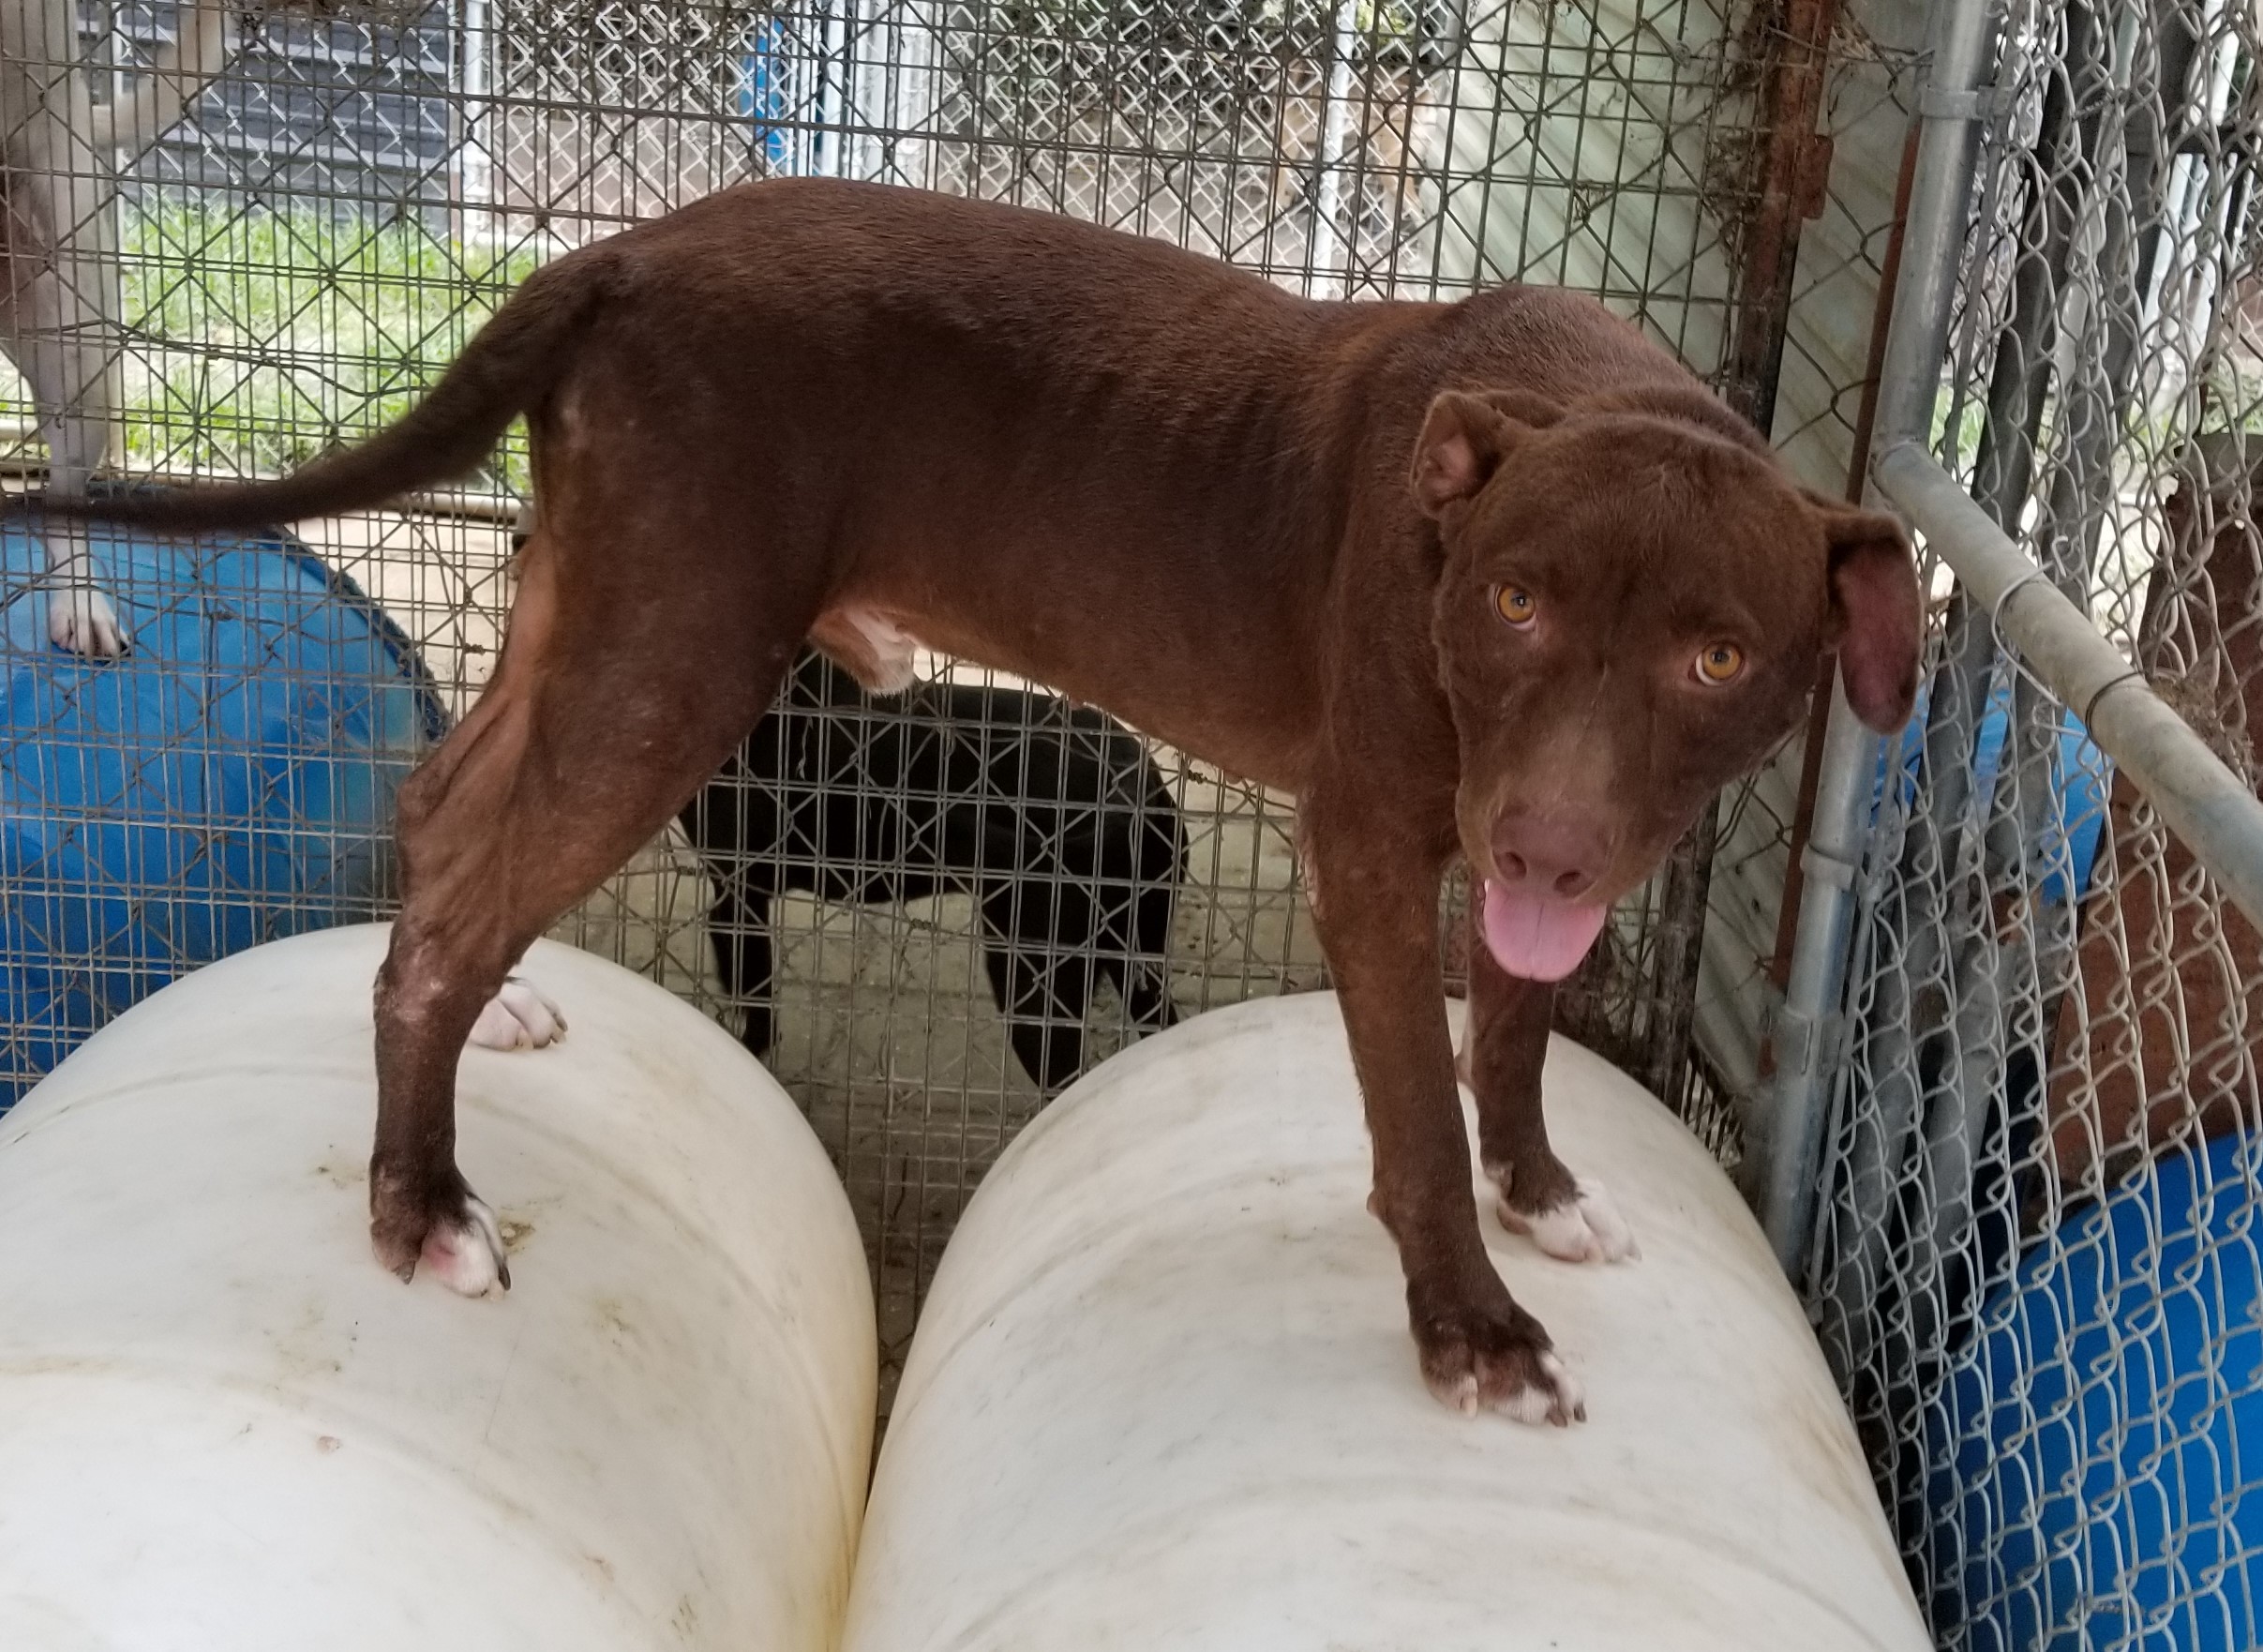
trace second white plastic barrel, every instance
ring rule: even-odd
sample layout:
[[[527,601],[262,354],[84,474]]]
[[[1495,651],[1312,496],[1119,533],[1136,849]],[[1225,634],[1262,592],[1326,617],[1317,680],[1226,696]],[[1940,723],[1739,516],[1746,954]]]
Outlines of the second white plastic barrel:
[[[837,1178],[793,1104],[733,1038],[657,986],[572,948],[538,946],[527,969],[569,1017],[569,1038],[542,1053],[467,1052],[460,1083],[461,1163],[512,1240],[513,1291],[467,1301],[427,1278],[406,1285],[375,1264],[367,1237],[367,1171],[374,1102],[370,998],[385,931],[365,926],[263,945],[171,985],[94,1037],[0,1122],[0,1646],[10,1652],[821,1652],[837,1635],[865,1483],[874,1398],[875,1336],[865,1256]]]
[[[1850,1423],[1813,1338],[1759,1230],[1718,1166],[1658,1103],[1592,1055],[1558,1040],[1546,1072],[1550,1127],[1566,1161],[1604,1181],[1638,1231],[1641,1259],[1608,1269],[1553,1262],[1484,1218],[1495,1261],[1586,1383],[1590,1421],[1565,1431],[1449,1415],[1418,1378],[1393,1247],[1364,1207],[1371,1160],[1335,999],[1311,994],[1221,1011],[1140,1044],[1072,1089],[1013,1145],[978,1193],[944,1257],[915,1340],[882,1452],[850,1609],[848,1652],[1923,1652],[1929,1646]]]

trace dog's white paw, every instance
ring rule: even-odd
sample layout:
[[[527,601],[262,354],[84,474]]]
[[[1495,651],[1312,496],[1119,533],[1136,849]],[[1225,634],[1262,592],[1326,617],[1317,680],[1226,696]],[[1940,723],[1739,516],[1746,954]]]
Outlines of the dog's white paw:
[[[512,976],[483,1008],[467,1042],[481,1047],[505,1051],[544,1047],[563,1038],[566,1031],[566,1020],[558,1006],[522,977]]]
[[[1491,1402],[1491,1409],[1519,1422],[1533,1425],[1551,1424],[1562,1427],[1565,1419],[1583,1419],[1585,1413],[1583,1388],[1557,1355],[1551,1351],[1538,1355],[1539,1381],[1506,1393]]]
[[[461,1216],[436,1221],[426,1235],[416,1264],[457,1294],[472,1298],[487,1296],[499,1285],[507,1291],[510,1282],[505,1248],[493,1212],[478,1198],[467,1195]]]
[[[1557,1259],[1576,1263],[1612,1263],[1638,1258],[1641,1254],[1630,1226],[1618,1211],[1602,1184],[1585,1177],[1577,1177],[1574,1198],[1537,1213],[1519,1211],[1510,1205],[1506,1177],[1502,1177],[1498,1214],[1505,1227],[1530,1238],[1543,1253]]]
[[[73,580],[52,589],[47,597],[48,630],[51,642],[65,651],[97,659],[116,658],[126,653],[132,641],[108,595],[88,584]]]
[[[1505,1299],[1498,1308],[1467,1309],[1429,1315],[1416,1312],[1414,1330],[1426,1387],[1442,1404],[1467,1418],[1488,1409],[1523,1423],[1566,1427],[1585,1419],[1584,1392],[1536,1320]]]

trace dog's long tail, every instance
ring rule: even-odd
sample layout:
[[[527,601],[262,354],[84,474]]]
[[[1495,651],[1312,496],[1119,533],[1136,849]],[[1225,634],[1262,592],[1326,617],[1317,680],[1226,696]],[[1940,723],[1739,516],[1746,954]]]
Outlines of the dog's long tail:
[[[594,248],[562,258],[532,274],[476,335],[424,398],[402,418],[358,444],[321,458],[278,479],[116,496],[81,504],[44,507],[52,514],[88,516],[173,530],[243,529],[374,507],[412,491],[459,479],[478,468],[514,417],[536,404],[571,363],[574,340],[609,287],[610,260]]]

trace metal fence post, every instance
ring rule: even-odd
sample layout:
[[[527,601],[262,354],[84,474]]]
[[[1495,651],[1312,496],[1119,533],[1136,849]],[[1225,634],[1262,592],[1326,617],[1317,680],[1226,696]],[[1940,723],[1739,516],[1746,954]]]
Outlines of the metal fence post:
[[[1818,1194],[1816,1180],[1829,1086],[1840,1064],[1837,1037],[1849,962],[1854,894],[1881,743],[1860,725],[1835,683],[1810,834],[1802,861],[1805,879],[1791,968],[1773,1031],[1775,1072],[1747,1121],[1747,1181],[1778,1261],[1796,1279],[1806,1262]],[[1872,453],[1928,435],[1945,354],[1950,310],[1965,233],[1979,126],[1989,107],[1982,83],[1989,69],[1996,8],[1991,0],[1935,0],[1928,21],[1927,72],[1918,98],[1919,148],[1879,392]]]

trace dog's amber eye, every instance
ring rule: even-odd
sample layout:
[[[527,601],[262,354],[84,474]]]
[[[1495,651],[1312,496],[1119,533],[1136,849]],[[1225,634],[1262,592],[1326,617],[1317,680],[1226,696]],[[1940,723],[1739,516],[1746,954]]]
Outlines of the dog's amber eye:
[[[1502,586],[1495,592],[1495,606],[1502,618],[1512,626],[1521,628],[1529,626],[1536,616],[1536,602],[1529,593],[1520,588]]]
[[[1728,642],[1716,642],[1708,646],[1700,653],[1695,663],[1697,674],[1702,682],[1714,685],[1726,684],[1741,673],[1745,663],[1745,652],[1735,644]]]

